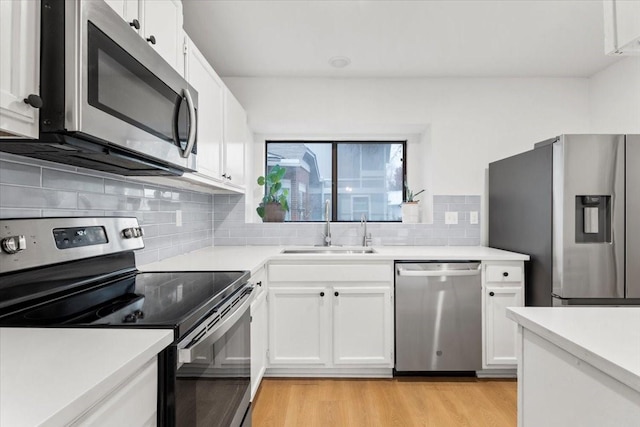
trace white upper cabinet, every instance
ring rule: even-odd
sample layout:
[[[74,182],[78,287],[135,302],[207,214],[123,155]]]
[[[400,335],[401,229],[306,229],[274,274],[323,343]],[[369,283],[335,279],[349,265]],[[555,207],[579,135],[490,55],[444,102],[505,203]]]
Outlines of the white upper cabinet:
[[[183,43],[183,33],[182,29],[183,23],[182,4],[180,0],[107,0],[106,2],[136,31],[177,71],[184,76]]]
[[[220,169],[222,150],[223,126],[224,85],[213,69],[192,41],[186,36],[185,76],[188,82],[195,88],[198,93],[198,142],[197,165],[198,173],[210,178],[219,179],[222,174]]]
[[[223,82],[194,43],[185,35],[186,54],[185,59],[185,76],[187,80],[198,92],[198,150],[197,173],[185,175],[186,179],[199,181],[204,184],[208,181],[210,185],[237,192],[244,192],[245,156],[245,146],[250,138],[251,133],[247,125],[247,117],[244,109]]]
[[[37,138],[39,129],[39,77],[39,22],[40,1],[30,0],[15,0],[13,1],[0,1],[0,136],[12,135],[31,138]],[[29,100],[31,94],[30,104],[26,103],[25,99]]]
[[[184,75],[183,46],[183,34],[182,29],[183,23],[182,4],[180,0],[142,0],[140,3],[141,29],[143,36],[162,57],[170,64],[182,75]]]
[[[232,93],[225,87],[224,129],[223,163],[222,168],[222,177],[227,180],[229,184],[244,185],[245,169],[245,147],[251,134],[248,129],[247,118],[245,110]]]
[[[604,18],[605,40],[605,53],[611,55],[640,55],[640,1],[636,0],[604,0]]]

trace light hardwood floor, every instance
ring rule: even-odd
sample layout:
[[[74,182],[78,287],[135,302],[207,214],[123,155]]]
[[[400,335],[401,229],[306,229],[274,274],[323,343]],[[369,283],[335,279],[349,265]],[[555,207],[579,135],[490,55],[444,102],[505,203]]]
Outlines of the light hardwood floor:
[[[401,427],[417,426],[434,427],[462,426],[479,427],[516,427],[517,401],[517,385],[515,380],[487,380],[448,378],[339,379],[280,379],[264,378],[254,401],[252,422],[255,427],[303,426],[308,427],[360,426]]]

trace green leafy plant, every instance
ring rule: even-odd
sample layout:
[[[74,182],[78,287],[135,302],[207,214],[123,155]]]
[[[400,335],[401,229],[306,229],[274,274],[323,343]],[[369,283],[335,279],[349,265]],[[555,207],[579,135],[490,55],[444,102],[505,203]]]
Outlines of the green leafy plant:
[[[408,183],[405,181],[404,185],[405,189],[405,194],[406,198],[405,202],[410,203],[414,203],[419,201],[415,198],[426,190],[423,189],[415,193],[408,187]]]
[[[286,173],[286,168],[282,167],[279,165],[274,165],[266,175],[258,177],[257,182],[259,186],[265,186],[265,192],[262,201],[256,210],[258,214],[261,218],[264,218],[265,212],[265,205],[269,203],[279,203],[283,211],[289,211],[289,207],[287,197],[289,193],[288,189],[282,187],[282,180]]]

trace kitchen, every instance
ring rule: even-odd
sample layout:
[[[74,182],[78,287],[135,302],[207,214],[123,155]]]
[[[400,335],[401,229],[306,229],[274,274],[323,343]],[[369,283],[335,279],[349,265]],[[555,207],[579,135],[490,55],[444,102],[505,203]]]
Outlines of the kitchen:
[[[362,139],[407,140],[407,181],[418,189],[424,188],[421,225],[369,223],[373,246],[383,255],[384,249],[399,245],[429,247],[410,251],[410,258],[426,257],[458,245],[474,247],[488,242],[487,164],[532,148],[533,144],[556,135],[571,133],[640,133],[639,58],[604,55],[603,5],[598,2],[551,2],[543,7],[530,2],[473,4],[461,2],[442,4],[425,3],[423,11],[410,3],[373,5],[365,2],[342,2],[333,10],[320,3],[296,6],[283,2],[211,2],[211,14],[189,7],[189,2],[143,2],[140,6],[151,21],[151,11],[169,13],[167,3],[175,5],[171,19],[160,19],[161,23],[185,20],[183,26],[205,59],[223,79],[212,77],[223,94],[211,108],[247,115],[252,143],[233,144],[247,135],[247,127],[219,125],[213,120],[203,125],[220,136],[211,138],[214,160],[207,163],[202,127],[198,136],[198,161],[207,168],[180,181],[163,177],[145,181],[2,153],[0,205],[1,218],[79,216],[137,216],[144,228],[144,249],[136,252],[136,264],[143,267],[207,247],[234,251],[210,264],[212,269],[252,269],[259,264],[229,262],[251,258],[251,251],[260,246],[308,246],[322,243],[323,224],[262,224],[255,211],[263,190],[252,183],[264,173],[265,141],[277,139]],[[317,15],[332,26],[314,31],[334,35],[320,58],[310,58],[320,68],[293,72],[313,49],[290,45],[304,33],[305,21]],[[378,30],[395,17],[408,32],[432,27],[433,33],[422,34],[417,40],[430,40],[429,46],[407,44],[407,51],[394,46],[382,51],[389,36]],[[359,245],[360,222],[331,223],[334,244]],[[343,69],[333,68],[326,62],[335,55],[357,55],[373,55],[369,70],[357,67],[367,58],[351,57],[352,63]],[[360,22],[368,38],[346,43],[353,22]],[[453,53],[469,60],[456,68],[444,68]],[[423,56],[440,55],[437,63],[421,63],[416,49],[428,49]],[[227,31],[211,38],[194,30],[203,26]],[[446,225],[443,216],[448,211],[458,211],[460,224]],[[470,43],[487,49],[479,59],[469,54]],[[270,40],[272,25],[290,31]],[[471,224],[465,214],[479,211],[479,224]],[[172,49],[175,67],[179,68],[182,49]],[[244,41],[265,40],[250,52]],[[461,17],[458,25],[445,25],[452,16]],[[234,69],[253,56],[257,63]],[[230,128],[239,138],[224,134]],[[196,255],[179,257],[185,263]],[[381,51],[390,58],[381,63]],[[206,101],[199,92],[199,105]],[[314,253],[296,258],[314,258]],[[163,39],[155,33],[159,47]]]

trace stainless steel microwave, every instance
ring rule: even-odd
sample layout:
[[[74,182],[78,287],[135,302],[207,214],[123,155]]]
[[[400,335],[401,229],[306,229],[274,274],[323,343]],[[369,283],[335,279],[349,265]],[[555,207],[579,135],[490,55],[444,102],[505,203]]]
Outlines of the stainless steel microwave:
[[[42,100],[39,140],[0,141],[0,150],[42,159],[126,175],[180,175],[184,172],[196,170],[197,138],[197,92],[137,32],[103,1],[43,0],[41,8],[41,54],[40,92]]]

